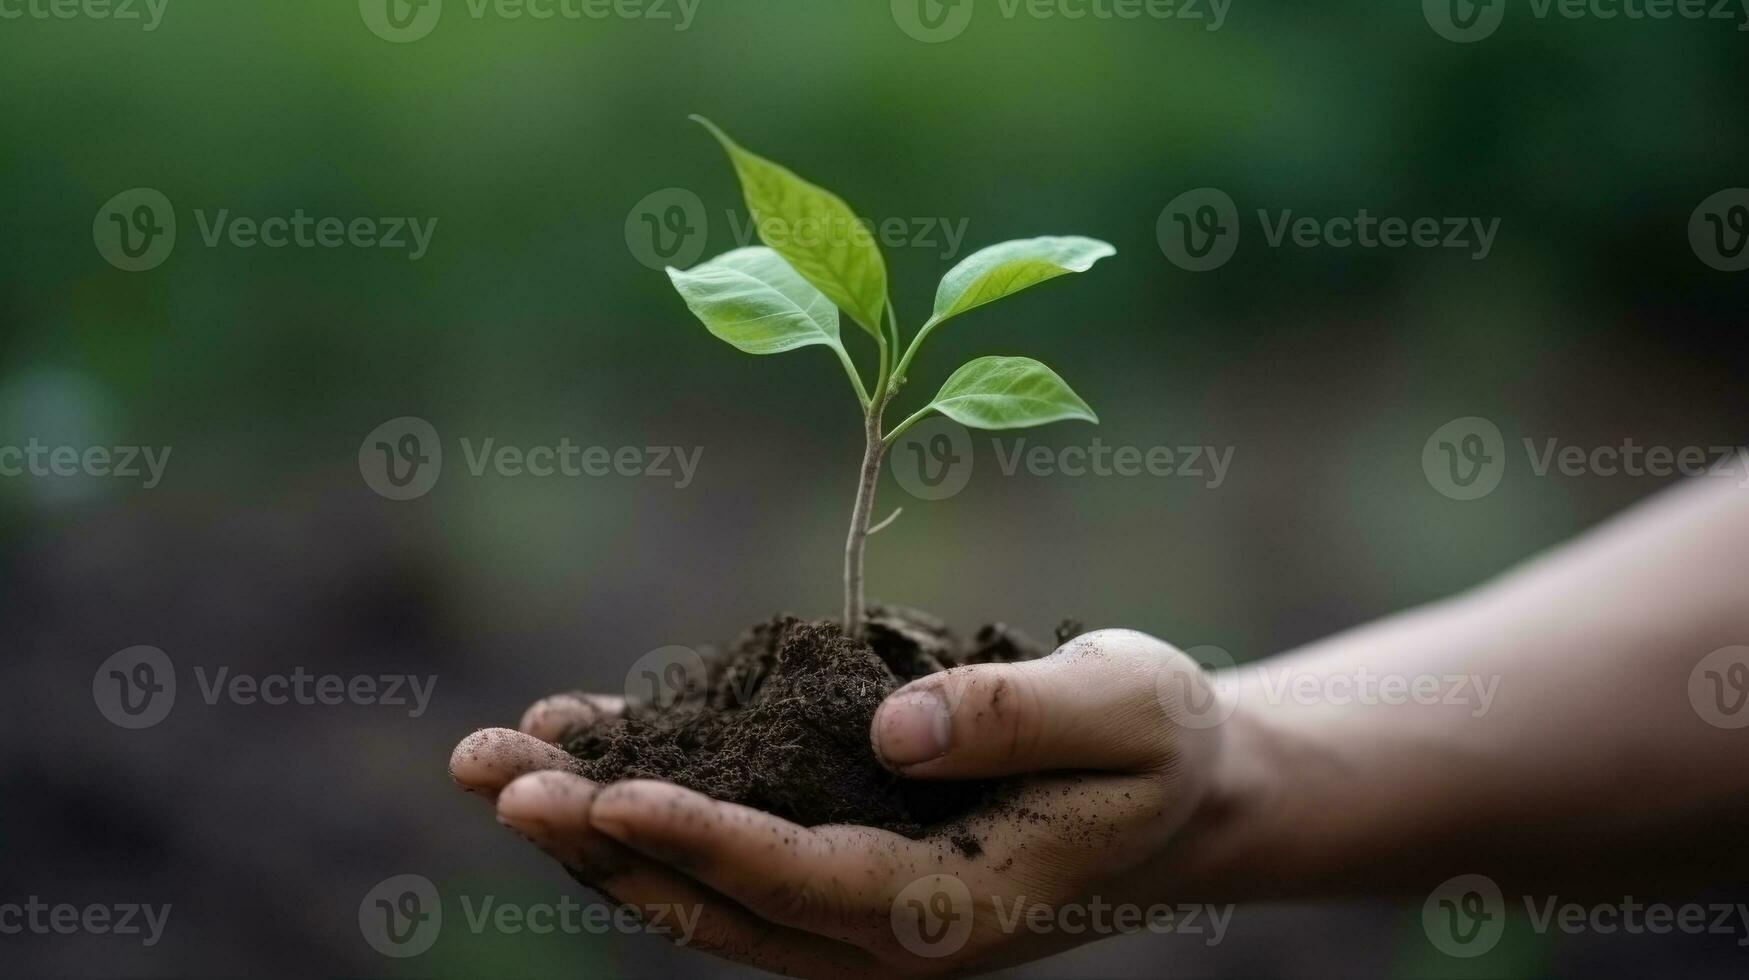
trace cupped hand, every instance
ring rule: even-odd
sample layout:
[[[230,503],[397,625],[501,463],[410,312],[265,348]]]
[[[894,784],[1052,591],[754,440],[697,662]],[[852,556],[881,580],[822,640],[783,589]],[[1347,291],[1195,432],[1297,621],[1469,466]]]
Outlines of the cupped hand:
[[[774,972],[805,976],[933,975],[990,969],[1043,956],[1100,936],[1027,926],[1026,909],[1161,902],[1167,844],[1208,801],[1222,743],[1221,700],[1197,664],[1171,646],[1137,632],[1106,630],[1081,636],[1040,661],[962,667],[915,681],[889,697],[874,717],[871,736],[875,752],[888,769],[915,780],[1024,777],[999,801],[937,835],[916,841],[878,829],[840,825],[805,828],[754,809],[715,800],[672,784],[637,780],[601,786],[581,777],[577,762],[553,743],[624,708],[620,700],[576,693],[551,697],[528,709],[519,732],[486,729],[461,741],[451,760],[451,775],[461,787],[495,800],[499,820],[551,855],[580,882],[641,913],[650,926],[683,944]]]

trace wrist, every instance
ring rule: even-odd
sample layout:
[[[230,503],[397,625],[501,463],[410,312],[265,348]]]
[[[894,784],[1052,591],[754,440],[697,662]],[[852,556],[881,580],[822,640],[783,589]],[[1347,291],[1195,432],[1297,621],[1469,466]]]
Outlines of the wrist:
[[[1240,698],[1231,716],[1219,726],[1220,736],[1201,800],[1167,849],[1167,877],[1172,893],[1204,901],[1245,901],[1280,897],[1301,880],[1293,869],[1305,860],[1286,851],[1304,844],[1289,834],[1295,774],[1295,744],[1268,713],[1248,706],[1234,684],[1222,683],[1223,696]]]
[[[1479,626],[1491,614],[1474,595],[1421,608],[1278,657],[1222,672],[1217,682],[1235,706],[1227,720],[1205,802],[1187,828],[1179,869],[1187,884],[1230,901],[1332,896],[1379,890],[1416,873],[1413,865],[1441,842],[1439,829],[1451,812],[1451,800],[1427,788],[1428,766],[1448,757],[1451,741],[1473,729],[1468,707],[1458,706],[1461,718],[1417,705],[1354,704],[1297,694],[1299,680],[1317,677],[1313,692],[1329,690],[1328,682],[1410,661],[1420,667],[1461,662],[1480,642]]]

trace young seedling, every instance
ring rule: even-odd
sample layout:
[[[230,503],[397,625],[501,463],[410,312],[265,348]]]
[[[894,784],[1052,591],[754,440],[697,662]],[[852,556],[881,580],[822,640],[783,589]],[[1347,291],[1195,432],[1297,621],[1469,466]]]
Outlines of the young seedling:
[[[938,288],[933,311],[901,353],[899,325],[890,300],[885,262],[876,241],[844,201],[778,165],[745,150],[710,121],[694,116],[723,145],[738,176],[755,226],[766,247],[739,248],[686,271],[666,270],[685,303],[713,335],[748,354],[766,355],[812,346],[827,346],[841,362],[862,409],[866,442],[845,551],[843,624],[848,636],[861,637],[864,621],[864,554],[884,452],[910,427],[935,412],[968,427],[990,430],[1022,428],[1075,418],[1098,424],[1093,410],[1048,366],[1026,357],[977,357],[953,373],[932,401],[887,431],[884,427],[886,412],[903,385],[922,342],[946,320],[1064,274],[1084,272],[1116,250],[1104,242],[1082,237],[1046,237],[1002,243],[974,253],[946,274]],[[875,341],[880,362],[870,389],[840,338],[840,310]]]

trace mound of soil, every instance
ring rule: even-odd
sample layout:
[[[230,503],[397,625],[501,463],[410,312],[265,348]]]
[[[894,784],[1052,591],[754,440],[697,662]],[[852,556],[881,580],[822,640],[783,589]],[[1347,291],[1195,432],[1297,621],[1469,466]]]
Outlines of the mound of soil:
[[[899,779],[880,765],[870,745],[870,726],[876,709],[888,694],[914,679],[960,665],[1028,660],[1047,652],[1020,633],[999,625],[983,627],[970,642],[962,642],[940,620],[912,610],[881,608],[870,614],[865,643],[849,639],[838,623],[781,616],[751,629],[727,650],[704,650],[704,665],[667,704],[631,705],[622,719],[605,722],[568,739],[566,749],[585,762],[585,776],[601,783],[630,778],[664,779],[720,799],[754,807],[806,826],[836,823],[862,824],[917,837],[984,802],[996,785],[983,782],[928,782]]]

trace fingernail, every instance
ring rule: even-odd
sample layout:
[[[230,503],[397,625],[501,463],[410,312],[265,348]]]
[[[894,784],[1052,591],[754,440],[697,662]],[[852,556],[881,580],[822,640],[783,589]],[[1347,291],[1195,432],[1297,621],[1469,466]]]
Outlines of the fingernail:
[[[946,702],[933,689],[901,693],[887,700],[878,713],[876,746],[878,755],[889,765],[899,767],[914,765],[940,757],[948,751],[950,740],[950,719]]]

